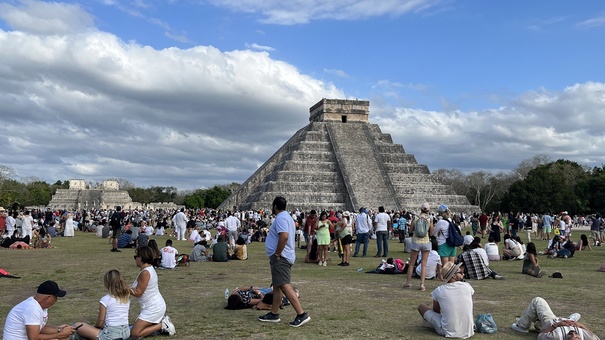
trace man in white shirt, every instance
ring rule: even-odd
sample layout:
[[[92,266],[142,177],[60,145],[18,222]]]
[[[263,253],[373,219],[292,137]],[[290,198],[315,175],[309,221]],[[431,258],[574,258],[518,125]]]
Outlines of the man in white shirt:
[[[188,221],[188,220],[184,212],[184,208],[180,208],[182,209],[176,214],[175,215],[172,220],[175,228],[176,236],[177,240],[186,240],[185,234],[186,232],[186,225]]]
[[[68,325],[52,326],[46,325],[48,318],[48,309],[56,303],[59,297],[64,297],[67,293],[60,289],[55,281],[46,281],[39,285],[36,294],[23,301],[11,309],[5,321],[3,336],[4,339],[18,340],[39,339],[69,339],[72,334],[76,332],[74,328]]]
[[[22,220],[22,237],[30,236],[29,237],[29,242],[31,245],[31,241],[33,237],[33,228],[34,222],[32,216],[30,215],[30,211],[25,211],[23,216],[21,220]]]
[[[167,245],[165,247],[161,249],[161,265],[163,268],[172,269],[176,267],[177,265],[177,260],[178,253],[177,249],[173,248],[172,245],[172,240],[168,239],[165,244]]]
[[[425,326],[435,329],[438,334],[445,337],[460,338],[466,339],[474,335],[473,298],[474,290],[470,284],[464,282],[464,271],[460,268],[461,264],[455,264],[448,262],[441,268],[441,275],[445,284],[438,286],[432,293],[433,303],[432,308],[424,304],[418,305],[418,310],[420,314],[426,322]]]
[[[371,224],[371,220],[367,213],[365,208],[360,208],[359,213],[356,217],[355,221],[356,239],[356,244],[354,253],[353,257],[357,257],[359,252],[360,245],[363,243],[363,250],[362,257],[366,257],[369,240],[369,233]]]
[[[229,212],[228,215],[227,219],[225,221],[225,225],[227,229],[227,232],[231,249],[235,248],[236,241],[238,237],[238,231],[241,225],[240,220]]]
[[[389,215],[385,213],[385,209],[382,205],[379,208],[379,213],[375,216],[374,223],[377,245],[377,253],[374,257],[388,257],[388,237],[389,233],[388,229],[391,219]]]

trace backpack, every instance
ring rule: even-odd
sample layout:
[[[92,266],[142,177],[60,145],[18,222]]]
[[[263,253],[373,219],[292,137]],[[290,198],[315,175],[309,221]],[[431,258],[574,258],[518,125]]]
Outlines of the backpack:
[[[122,214],[118,212],[114,212],[111,217],[110,219],[110,223],[109,224],[115,229],[120,228],[121,226]]]
[[[451,246],[453,247],[457,247],[463,245],[464,241],[464,238],[461,232],[461,231],[456,224],[452,221],[448,221],[449,223],[448,232],[448,236],[446,239],[446,243]]]
[[[420,218],[415,221],[414,228],[414,236],[418,238],[423,238],[427,235],[429,227],[429,222],[427,218],[422,216]]]

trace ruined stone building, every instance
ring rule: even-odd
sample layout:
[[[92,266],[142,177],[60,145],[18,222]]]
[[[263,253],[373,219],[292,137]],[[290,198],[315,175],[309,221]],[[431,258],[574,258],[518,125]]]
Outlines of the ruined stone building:
[[[87,183],[82,179],[71,179],[69,182],[69,189],[58,189],[47,206],[54,210],[57,209],[83,209],[87,210],[96,209],[114,209],[117,205],[121,206],[125,209],[136,209],[140,208],[141,204],[133,201],[126,190],[120,190],[118,181],[114,180],[106,180],[99,184]]]
[[[270,209],[274,196],[281,195],[288,199],[288,210],[330,209],[356,211],[361,207],[375,209],[381,205],[388,209],[417,210],[423,202],[428,202],[434,207],[444,203],[454,211],[479,211],[478,207],[470,205],[466,197],[455,193],[452,187],[435,181],[426,165],[418,164],[414,156],[405,152],[402,145],[393,143],[391,135],[382,133],[378,125],[369,123],[369,101],[329,99],[323,99],[310,108],[309,124],[298,131],[225,201],[221,204],[220,209]]]

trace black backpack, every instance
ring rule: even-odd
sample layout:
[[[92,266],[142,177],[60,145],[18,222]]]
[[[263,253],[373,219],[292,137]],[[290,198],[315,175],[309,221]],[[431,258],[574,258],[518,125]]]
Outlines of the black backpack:
[[[452,221],[448,221],[449,223],[448,232],[448,236],[446,239],[446,243],[451,246],[453,247],[457,247],[462,246],[464,242],[464,238],[458,226]]]

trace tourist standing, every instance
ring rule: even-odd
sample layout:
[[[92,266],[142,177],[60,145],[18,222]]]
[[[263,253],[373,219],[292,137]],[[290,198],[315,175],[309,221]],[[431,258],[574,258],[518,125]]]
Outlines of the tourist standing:
[[[288,324],[293,327],[298,327],[306,323],[311,320],[310,316],[305,312],[301,305],[297,295],[291,284],[291,268],[295,261],[295,234],[296,228],[294,222],[286,210],[287,202],[285,198],[279,196],[274,199],[272,207],[273,213],[276,217],[269,230],[265,244],[266,252],[270,259],[270,264],[273,289],[273,301],[281,301],[284,294],[289,301],[297,314],[294,320]],[[259,320],[265,322],[280,322],[279,311],[280,303],[273,303],[270,312],[265,315],[259,317]]]
[[[124,216],[121,210],[121,206],[117,206],[115,212],[111,215],[109,224],[112,230],[112,246],[111,252],[121,252],[118,248],[118,238],[120,237]]]
[[[240,220],[236,217],[230,212],[229,211],[227,219],[225,221],[225,225],[227,229],[227,232],[229,244],[232,249],[235,248],[237,237],[238,239],[238,231],[241,225]]]
[[[366,257],[369,240],[369,233],[371,224],[371,220],[367,213],[365,208],[360,208],[359,213],[356,217],[355,222],[356,234],[357,236],[355,249],[353,257],[357,257],[359,252],[360,245],[363,243],[363,250],[362,257]]]
[[[176,237],[177,240],[186,240],[185,235],[187,222],[188,220],[184,212],[184,208],[181,208],[181,209],[172,219],[174,227],[175,227]]]
[[[379,213],[375,217],[374,222],[374,226],[376,235],[377,245],[377,253],[374,257],[388,257],[388,236],[389,232],[388,230],[391,219],[389,215],[385,213],[385,209],[382,205],[379,208]]]

